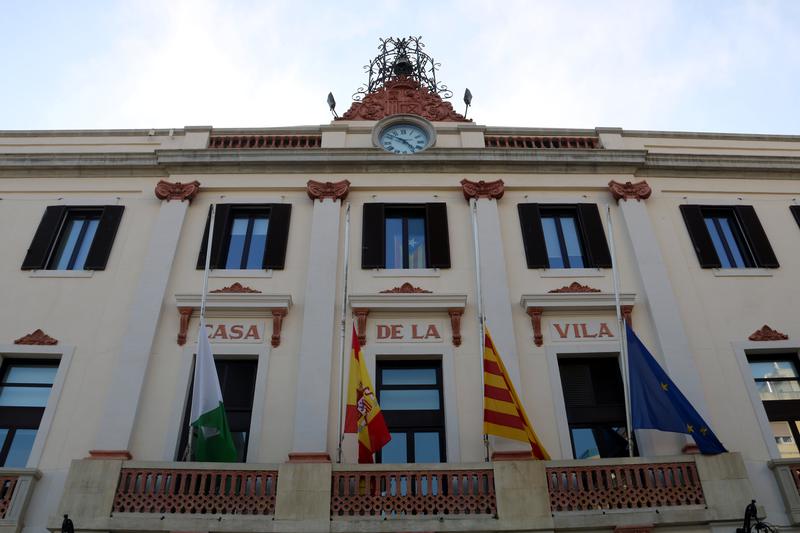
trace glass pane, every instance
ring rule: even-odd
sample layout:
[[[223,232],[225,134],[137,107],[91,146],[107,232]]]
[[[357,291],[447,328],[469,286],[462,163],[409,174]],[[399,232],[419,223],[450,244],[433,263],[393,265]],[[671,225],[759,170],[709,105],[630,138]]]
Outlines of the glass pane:
[[[435,410],[439,409],[439,391],[435,389],[429,389],[427,390],[382,390],[379,401],[381,409],[388,410]]]
[[[723,235],[727,243],[733,257],[735,268],[745,268],[746,264],[739,248],[738,242],[734,236],[731,225],[731,220],[727,217],[720,217],[718,220],[723,231]]]
[[[242,257],[247,228],[249,220],[247,217],[235,217],[231,228],[227,259],[225,269],[237,269],[241,268]]]
[[[4,383],[24,383],[53,384],[57,370],[57,366],[28,366],[15,364],[9,367],[4,378]]]
[[[436,374],[436,369],[432,368],[410,368],[406,369],[382,369],[382,385],[409,385],[407,384],[418,385],[427,384],[434,385],[437,383]]]
[[[0,406],[40,407],[45,407],[49,396],[50,391],[50,387],[31,387],[9,386],[4,386],[0,388]]]
[[[714,217],[705,217],[704,219],[714,247],[721,264],[721,268],[733,268],[723,246],[721,238],[714,222]]]
[[[569,261],[570,268],[583,268],[584,265],[581,248],[575,221],[574,217],[560,217],[561,224]]]
[[[236,462],[245,462],[246,458],[245,456],[247,443],[248,433],[243,431],[238,432],[231,432],[231,433],[236,451]]]
[[[589,459],[605,457],[623,457],[628,455],[627,448],[626,431],[624,427],[604,426],[597,426],[590,428],[570,428],[576,459]]]
[[[60,270],[64,270],[68,269],[69,262],[73,252],[84,221],[80,220],[70,219],[63,230],[55,256],[54,265],[53,269]]]
[[[386,264],[385,268],[403,268],[403,247],[402,224],[402,219],[394,218],[386,218],[385,223],[385,248]]]
[[[72,268],[75,270],[82,270],[84,266],[99,223],[99,219],[91,219],[86,221],[87,227],[84,235],[79,244],[79,249],[74,263]]]
[[[555,219],[552,217],[542,217],[542,228],[544,233],[549,265],[550,268],[564,268],[565,264],[561,254]]]
[[[756,386],[759,392],[760,398],[767,401],[772,400],[789,400],[800,399],[800,383],[797,381],[757,381]]]
[[[781,458],[796,458],[800,457],[800,453],[791,431],[790,426],[790,422],[782,421],[774,421],[770,423]]]
[[[5,428],[0,428],[0,450],[5,444],[5,442],[9,432],[9,429]]]
[[[247,261],[245,268],[250,269],[260,269],[263,265],[264,252],[266,244],[268,224],[268,219],[264,217],[254,219],[253,227],[248,254]]]
[[[749,362],[750,369],[754,378],[794,378],[799,377],[796,368],[792,361],[784,360],[779,360],[775,361],[753,361]]]
[[[4,466],[12,468],[18,468],[25,467],[33,445],[36,434],[36,430],[32,429],[17,429],[13,438]]]
[[[440,454],[440,437],[438,432],[415,432],[414,437],[414,450],[415,462],[420,463],[436,463],[441,461]]]
[[[391,439],[381,450],[381,463],[407,463],[407,437],[405,433],[395,433],[390,433]]]
[[[409,268],[426,268],[425,224],[423,218],[408,218],[408,228],[409,240],[408,242]]]

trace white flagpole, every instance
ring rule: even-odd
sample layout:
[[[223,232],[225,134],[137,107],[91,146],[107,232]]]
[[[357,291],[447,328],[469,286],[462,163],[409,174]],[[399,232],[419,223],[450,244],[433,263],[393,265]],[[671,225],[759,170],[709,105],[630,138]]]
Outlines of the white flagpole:
[[[345,209],[344,261],[343,270],[343,276],[342,301],[341,307],[339,361],[340,370],[339,391],[338,439],[337,458],[338,463],[342,463],[343,443],[344,438],[343,429],[343,424],[344,382],[345,370],[344,372],[345,357],[346,325],[346,314],[349,261],[350,219],[350,203],[348,202]]]
[[[475,255],[476,289],[477,297],[477,313],[480,345],[479,350],[480,373],[481,383],[481,399],[485,395],[483,354],[485,347],[485,318],[483,312],[482,289],[480,263],[480,249],[478,235],[477,212],[477,200],[471,197],[470,205]],[[488,436],[485,432],[483,436],[485,451],[485,459],[488,463],[490,457],[489,452],[489,443]],[[482,411],[483,409],[483,399],[482,401]]]
[[[606,203],[606,210],[612,266],[612,271],[616,313],[619,332],[621,363],[625,404],[626,418],[626,428],[629,456],[634,457],[633,440],[633,436],[631,424],[631,406],[628,374],[629,376],[626,330],[621,311],[619,279],[617,270],[614,240],[614,234],[611,216],[610,206]]]
[[[206,246],[206,250],[204,272],[203,287],[201,295],[200,316],[201,323],[203,323],[205,316],[205,311],[208,287],[208,283],[210,266],[210,258],[212,245],[215,216],[215,204],[212,203],[210,208],[211,210],[209,224],[209,228]],[[186,451],[184,454],[184,460],[191,460],[192,435],[191,418],[190,416]],[[206,333],[198,331],[198,336]],[[188,399],[191,403],[192,398]],[[197,364],[195,360],[195,369]],[[198,344],[200,339],[198,338]]]

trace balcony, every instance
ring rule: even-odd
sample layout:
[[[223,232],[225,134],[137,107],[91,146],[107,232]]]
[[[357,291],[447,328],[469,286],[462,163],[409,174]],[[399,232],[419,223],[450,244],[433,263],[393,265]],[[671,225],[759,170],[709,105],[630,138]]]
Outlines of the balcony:
[[[769,465],[776,477],[777,482],[783,497],[787,513],[794,525],[800,525],[800,460],[796,459],[782,459],[770,461]]]
[[[87,459],[72,463],[58,515],[49,518],[48,528],[58,530],[61,514],[68,513],[80,531],[198,531],[303,532],[486,531],[588,530],[621,526],[710,525],[739,520],[753,493],[741,458],[737,453],[714,456],[553,461],[513,461],[467,464],[360,465],[320,463],[286,463],[279,465],[200,463],[164,463]]]
[[[37,469],[22,469],[0,468],[0,533],[16,533],[22,530],[22,518],[30,500],[35,482],[42,476]]]

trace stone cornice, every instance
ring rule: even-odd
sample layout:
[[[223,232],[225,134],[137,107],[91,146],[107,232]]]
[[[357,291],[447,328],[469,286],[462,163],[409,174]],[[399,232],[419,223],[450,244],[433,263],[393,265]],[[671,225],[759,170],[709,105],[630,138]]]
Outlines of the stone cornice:
[[[333,201],[339,200],[342,201],[346,198],[350,187],[350,183],[347,179],[336,182],[323,182],[312,180],[308,180],[307,185],[307,195],[313,200],[323,200],[327,198]]]
[[[527,294],[521,296],[520,303],[523,309],[532,308],[552,309],[577,311],[582,310],[611,310],[615,308],[615,298],[613,293],[585,293],[559,293]],[[636,293],[620,293],[620,301],[622,305],[633,305],[636,301]]]
[[[465,309],[467,296],[459,294],[418,293],[414,294],[392,293],[383,294],[353,294],[348,297],[351,308],[355,309],[384,310],[428,311],[435,310],[446,311],[450,309]]]

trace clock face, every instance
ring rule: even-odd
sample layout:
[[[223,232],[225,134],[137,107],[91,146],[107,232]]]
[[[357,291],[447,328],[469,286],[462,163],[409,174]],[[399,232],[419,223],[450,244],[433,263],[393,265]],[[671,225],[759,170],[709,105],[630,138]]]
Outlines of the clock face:
[[[429,137],[426,131],[418,126],[410,124],[401,124],[388,125],[381,133],[379,139],[381,147],[390,152],[401,154],[409,154],[418,152],[427,148],[429,141]]]

